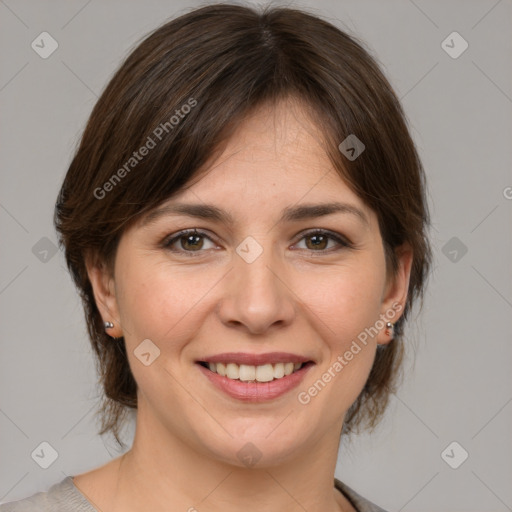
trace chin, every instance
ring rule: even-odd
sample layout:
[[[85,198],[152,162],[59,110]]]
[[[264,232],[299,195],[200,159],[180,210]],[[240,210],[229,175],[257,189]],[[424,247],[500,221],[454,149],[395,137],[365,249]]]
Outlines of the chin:
[[[264,421],[254,419],[250,421],[245,420],[237,426],[230,425],[229,431],[232,437],[226,434],[222,439],[215,439],[203,447],[211,453],[212,458],[237,467],[261,469],[274,467],[297,458],[308,443],[308,433],[305,427],[301,428],[295,423],[293,431],[289,430],[291,426],[284,421],[280,428],[279,423],[283,421],[284,416],[280,418],[269,418]]]

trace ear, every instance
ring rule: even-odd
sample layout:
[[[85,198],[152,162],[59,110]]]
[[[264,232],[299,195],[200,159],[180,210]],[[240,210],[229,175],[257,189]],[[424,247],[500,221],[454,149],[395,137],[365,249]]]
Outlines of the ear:
[[[97,257],[89,253],[86,258],[86,267],[89,279],[92,285],[95,301],[104,323],[109,322],[113,323],[115,327],[106,330],[107,334],[115,339],[123,336],[122,326],[121,326],[118,306],[115,291],[115,284],[114,277],[103,261],[99,261]]]
[[[384,326],[379,332],[377,339],[377,344],[386,345],[393,339],[393,330],[389,333],[386,327],[387,322],[395,324],[402,315],[404,310],[407,298],[413,259],[413,251],[409,244],[404,244],[395,250],[398,264],[396,275],[389,275],[383,295],[382,300],[382,306],[380,318],[384,321]]]

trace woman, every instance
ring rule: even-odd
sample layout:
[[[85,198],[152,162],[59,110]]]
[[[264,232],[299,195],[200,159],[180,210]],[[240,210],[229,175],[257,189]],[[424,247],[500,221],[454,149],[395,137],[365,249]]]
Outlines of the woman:
[[[422,296],[431,261],[424,173],[398,101],[378,66],[358,42],[327,22],[297,9],[267,8],[261,12],[242,6],[215,4],[192,11],[152,32],[128,57],[97,102],[63,184],[56,206],[55,221],[72,275],[83,300],[88,328],[105,392],[102,431],[118,434],[127,409],[138,411],[132,449],[102,467],[62,480],[46,492],[0,507],[0,511],[19,510],[113,511],[223,510],[382,511],[334,477],[340,436],[377,424],[395,384],[402,356],[404,324],[415,301]]]

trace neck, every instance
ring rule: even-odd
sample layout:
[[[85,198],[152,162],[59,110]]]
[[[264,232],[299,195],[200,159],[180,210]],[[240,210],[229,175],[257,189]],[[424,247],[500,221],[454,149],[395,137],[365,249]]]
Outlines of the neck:
[[[267,511],[319,511],[346,512],[354,510],[346,498],[334,488],[334,478],[341,425],[337,425],[309,446],[304,448],[291,459],[263,468],[241,467],[207,456],[176,436],[171,436],[168,431],[150,415],[143,414],[139,411],[135,436],[132,448],[119,459],[116,494],[113,499],[116,505],[111,509],[133,512],[149,510],[157,511],[173,509],[194,512],[202,509],[210,512]]]

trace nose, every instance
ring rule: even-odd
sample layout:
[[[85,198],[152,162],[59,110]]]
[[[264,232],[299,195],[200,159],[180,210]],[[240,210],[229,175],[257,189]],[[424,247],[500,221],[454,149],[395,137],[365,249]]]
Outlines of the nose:
[[[225,278],[225,287],[217,310],[222,323],[231,328],[235,327],[250,334],[263,334],[290,325],[296,314],[296,300],[287,278],[283,262],[270,247],[265,247],[263,251],[252,261],[244,256],[243,251],[234,254],[232,269]]]

